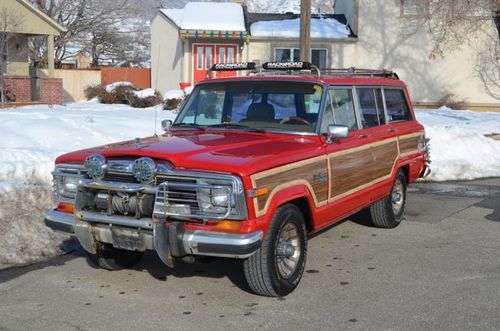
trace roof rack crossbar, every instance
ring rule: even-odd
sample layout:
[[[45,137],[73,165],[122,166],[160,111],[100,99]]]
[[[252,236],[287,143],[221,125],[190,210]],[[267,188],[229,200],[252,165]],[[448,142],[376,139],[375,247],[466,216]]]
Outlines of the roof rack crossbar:
[[[395,79],[399,79],[399,76],[394,72],[390,70],[382,69],[363,69],[352,67],[348,68],[337,68],[321,69],[322,74],[325,76],[359,76],[378,77],[391,78]]]

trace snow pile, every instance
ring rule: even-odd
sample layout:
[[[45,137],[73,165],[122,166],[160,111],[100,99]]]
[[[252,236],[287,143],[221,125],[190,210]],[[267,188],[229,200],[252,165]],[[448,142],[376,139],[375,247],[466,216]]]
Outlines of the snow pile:
[[[268,21],[261,21],[254,23],[250,26],[250,35],[257,37],[274,37],[295,38],[299,38],[300,30],[300,18],[295,19]],[[350,29],[345,25],[332,18],[313,18],[311,21],[311,38],[346,39],[350,34]]]
[[[155,110],[157,117],[157,130],[159,131],[161,119],[174,119],[176,115],[172,112],[160,111],[161,106],[146,109],[139,112],[127,105],[110,105],[93,102],[82,102],[63,106],[32,106],[0,111],[0,268],[43,260],[71,249],[75,244],[68,236],[54,232],[43,224],[43,218],[47,210],[52,207],[51,176],[55,158],[59,155],[67,152],[118,141],[151,135],[155,133]]]
[[[427,179],[436,181],[453,180],[465,180],[488,177],[500,177],[500,141],[485,137],[485,134],[500,133],[500,113],[463,111],[443,107],[437,110],[420,110],[416,112],[418,121],[424,125],[427,137],[431,139],[431,162],[432,175]]]
[[[133,94],[139,98],[144,99],[150,97],[154,97],[156,92],[153,88],[148,88],[146,89],[137,91],[133,91]]]
[[[161,12],[169,18],[182,30],[200,30],[204,31],[208,30],[221,31],[246,31],[243,10],[241,5],[235,3],[199,2],[190,2],[185,5],[184,9],[161,9]]]
[[[133,85],[131,82],[125,81],[119,81],[106,85],[105,88],[106,92],[110,93],[114,92],[117,87],[123,86],[132,87],[133,89]]]
[[[54,159],[59,155],[67,152],[118,141],[151,135],[155,132],[155,109],[157,116],[157,122],[156,127],[159,131],[161,119],[174,119],[176,115],[171,112],[160,111],[161,105],[156,108],[147,108],[143,111],[139,111],[126,105],[110,104],[103,104],[91,102],[83,102],[50,108],[44,105],[23,107],[10,110],[0,111],[0,187],[6,185],[1,183],[6,180],[29,184],[50,184]]]
[[[186,94],[185,93],[183,90],[175,89],[174,90],[170,90],[165,92],[164,96],[164,100],[179,99],[184,99]]]

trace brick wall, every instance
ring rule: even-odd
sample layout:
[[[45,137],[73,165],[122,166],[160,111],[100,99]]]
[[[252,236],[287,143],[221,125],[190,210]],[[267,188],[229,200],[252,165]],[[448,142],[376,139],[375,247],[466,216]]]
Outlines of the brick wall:
[[[31,102],[31,81],[30,77],[26,76],[4,76],[4,85],[7,89],[12,91],[15,95],[15,102]]]
[[[62,79],[58,78],[40,78],[40,102],[47,104],[63,104],[63,88]]]

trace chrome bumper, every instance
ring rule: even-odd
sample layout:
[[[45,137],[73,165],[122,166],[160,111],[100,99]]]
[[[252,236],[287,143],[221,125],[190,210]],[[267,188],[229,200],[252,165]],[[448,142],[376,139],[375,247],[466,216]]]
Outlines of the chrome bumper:
[[[155,249],[163,261],[166,254],[178,257],[189,255],[194,255],[239,258],[246,258],[250,256],[260,247],[264,232],[258,231],[247,234],[238,234],[198,230],[185,229],[183,222],[174,222],[167,226],[163,223],[155,224],[154,229],[147,229],[149,224],[141,228],[136,224],[132,227],[124,227],[123,221],[124,217],[103,216],[99,217],[90,217],[86,215],[78,221],[80,229],[82,222],[89,231],[77,231],[76,235],[84,248],[91,251],[93,240],[113,244],[113,236],[112,229],[119,229],[123,235],[139,231],[144,240],[144,249]],[[44,224],[54,230],[74,234],[77,223],[74,215],[53,210],[47,213]]]

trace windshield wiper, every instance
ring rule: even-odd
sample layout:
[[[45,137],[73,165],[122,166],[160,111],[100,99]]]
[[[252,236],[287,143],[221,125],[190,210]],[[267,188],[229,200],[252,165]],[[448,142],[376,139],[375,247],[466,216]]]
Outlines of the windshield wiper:
[[[199,130],[205,131],[206,129],[206,127],[195,123],[177,123],[172,126],[172,128],[186,128],[190,129],[193,128]]]
[[[208,125],[207,127],[210,128],[217,128],[236,129],[241,129],[247,131],[261,133],[265,133],[266,131],[264,130],[255,128],[240,124],[228,122],[224,122],[224,123]]]

